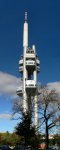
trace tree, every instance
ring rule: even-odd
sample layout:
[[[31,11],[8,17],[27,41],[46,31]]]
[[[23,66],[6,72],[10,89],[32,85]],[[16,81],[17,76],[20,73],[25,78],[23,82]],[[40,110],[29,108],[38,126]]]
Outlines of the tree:
[[[56,134],[53,136],[53,140],[54,144],[57,144],[60,148],[60,134]]]
[[[43,87],[41,90],[40,94],[38,98],[39,100],[39,104],[38,102],[39,109],[40,123],[40,128],[43,128],[41,129],[45,128],[45,132],[46,146],[46,150],[48,150],[49,142],[49,133],[52,128],[58,126],[58,124],[60,121],[60,115],[58,106],[59,102],[58,99],[58,95],[55,90],[50,90],[46,87]]]
[[[2,143],[2,134],[0,132],[0,146]]]
[[[31,137],[35,136],[35,129],[32,125],[30,113],[28,112],[24,113],[23,114],[22,121],[19,123],[17,125],[15,129],[16,134],[17,134],[24,137],[25,141],[25,146],[32,144],[31,143]]]
[[[13,103],[12,111],[13,111],[12,115],[12,119],[15,119],[13,120],[17,119],[16,120],[20,119],[18,120],[22,119],[23,113],[23,103],[22,105],[23,99],[20,97],[16,97],[18,98],[14,100]]]
[[[46,147],[46,150],[48,149],[49,143],[49,136],[50,130],[55,129],[55,127],[59,125],[60,121],[60,112],[59,114],[60,107],[60,103],[58,95],[55,90],[50,90],[46,87],[48,86],[39,86],[40,90],[39,88],[40,92],[39,90],[40,94],[38,96],[38,106],[39,120],[40,124],[39,128],[40,132],[42,128],[42,131],[45,131]],[[23,115],[23,113],[21,100],[19,98],[18,102],[17,99],[14,104],[14,113],[20,114],[19,115],[19,117],[17,118],[22,119],[23,117],[22,113]],[[32,106],[31,108],[31,120],[33,120],[32,117],[33,119],[33,115],[34,111]],[[34,96],[32,99],[31,106],[35,105],[34,104]],[[42,133],[43,135],[43,132]]]
[[[16,133],[12,132],[14,133],[9,133],[8,131],[4,133],[0,133],[0,145],[5,145],[14,146],[18,144],[21,144],[21,136],[20,138],[17,134],[16,136]]]

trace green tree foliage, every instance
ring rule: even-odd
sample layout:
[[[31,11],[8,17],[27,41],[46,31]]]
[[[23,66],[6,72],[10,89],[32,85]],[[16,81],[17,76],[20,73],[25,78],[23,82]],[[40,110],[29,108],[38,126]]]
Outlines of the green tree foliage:
[[[15,127],[16,134],[17,134],[24,137],[25,143],[25,145],[30,145],[31,143],[31,139],[34,135],[35,137],[35,128],[32,126],[31,117],[29,113],[30,112],[25,112],[27,113],[23,113],[23,117],[21,122],[17,124],[16,129]]]
[[[7,145],[14,146],[18,144],[21,144],[21,138],[17,135],[15,133],[11,133],[7,132],[5,133],[0,133],[0,145]]]
[[[2,143],[2,133],[0,133],[0,146]]]
[[[53,142],[54,146],[55,144],[59,146],[60,148],[60,134],[55,134],[53,138]]]

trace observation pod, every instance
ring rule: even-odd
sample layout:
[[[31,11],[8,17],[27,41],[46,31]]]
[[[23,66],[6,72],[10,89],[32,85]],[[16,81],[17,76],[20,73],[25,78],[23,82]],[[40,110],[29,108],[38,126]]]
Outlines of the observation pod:
[[[22,79],[22,86],[18,87],[17,90],[17,95],[22,97],[23,99],[23,110],[25,113],[28,109],[29,112],[29,104],[31,108],[31,102],[30,104],[32,96],[34,96],[34,117],[35,119],[34,124],[37,129],[38,125],[38,112],[37,114],[38,110],[38,106],[37,104],[38,100],[37,97],[38,93],[37,90],[38,92],[37,85],[37,80],[38,74],[40,71],[40,62],[37,56],[35,46],[34,44],[31,49],[30,47],[29,49],[28,44],[28,28],[27,15],[27,11],[25,14],[25,20],[23,28],[23,54],[21,55],[21,59],[19,61],[19,71],[21,75]]]

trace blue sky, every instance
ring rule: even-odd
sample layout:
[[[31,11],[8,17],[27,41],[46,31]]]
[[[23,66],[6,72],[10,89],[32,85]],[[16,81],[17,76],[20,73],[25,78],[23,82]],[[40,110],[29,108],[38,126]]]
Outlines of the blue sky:
[[[47,84],[52,87],[54,88],[55,87],[60,93],[60,71],[59,67],[60,63],[60,0],[33,0],[27,1],[29,0],[0,0],[0,132],[4,132],[8,130],[10,132],[12,132],[14,129],[15,124],[16,126],[17,120],[13,121],[10,119],[10,115],[12,112],[12,106],[13,100],[11,99],[16,96],[16,92],[17,85],[19,81],[19,77],[20,75],[18,69],[18,62],[22,53],[23,49],[22,43],[23,41],[23,32],[24,14],[26,10],[28,13],[29,33],[29,47],[32,47],[33,44],[37,45],[36,46],[36,50],[39,58],[41,62],[41,68],[40,72],[38,76],[38,81],[39,81],[43,84]]]

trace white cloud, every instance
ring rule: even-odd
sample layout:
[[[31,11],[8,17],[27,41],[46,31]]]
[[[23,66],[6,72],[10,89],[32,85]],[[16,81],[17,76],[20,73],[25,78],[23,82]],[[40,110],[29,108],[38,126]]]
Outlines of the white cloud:
[[[48,83],[47,85],[50,90],[55,89],[57,93],[59,93],[60,95],[60,82],[50,82],[52,83]]]
[[[15,76],[8,74],[9,73],[0,72],[0,94],[5,95],[12,97],[16,96],[16,90],[19,84],[20,86],[21,84],[21,80]]]
[[[17,77],[10,74],[6,73],[0,71],[0,94],[7,96],[10,96],[10,98],[14,97],[14,99],[17,95],[16,94],[17,87],[22,85],[22,81],[18,78]],[[51,89],[55,89],[59,94],[60,92],[60,82],[50,82],[52,83],[47,83],[48,88],[51,90]]]
[[[11,119],[12,117],[12,115],[10,114],[0,114],[0,119]]]

